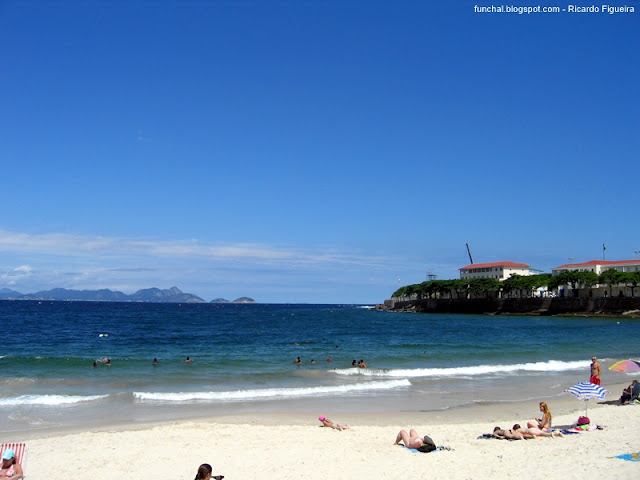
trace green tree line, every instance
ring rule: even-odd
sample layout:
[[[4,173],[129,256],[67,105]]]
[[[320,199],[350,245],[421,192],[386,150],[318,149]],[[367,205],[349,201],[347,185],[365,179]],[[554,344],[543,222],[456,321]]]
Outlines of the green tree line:
[[[612,296],[612,288],[619,285],[631,287],[632,297],[635,293],[635,289],[640,283],[640,272],[620,272],[614,269],[610,269],[599,275],[590,271],[565,271],[556,276],[549,274],[543,274],[524,276],[515,274],[503,281],[489,278],[458,279],[442,280],[431,280],[416,284],[403,286],[394,292],[392,296],[423,299],[428,298],[454,298],[454,292],[457,298],[483,298],[500,294],[504,296],[527,297],[534,296],[539,289],[555,290],[562,285],[570,285],[576,295],[579,288],[591,290],[597,284],[609,286],[609,296]]]

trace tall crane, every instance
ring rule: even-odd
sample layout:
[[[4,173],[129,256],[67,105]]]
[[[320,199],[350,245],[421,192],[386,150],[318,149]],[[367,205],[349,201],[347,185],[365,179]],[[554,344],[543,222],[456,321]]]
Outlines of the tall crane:
[[[468,252],[469,260],[470,258],[470,263],[473,264],[473,261],[470,250],[469,245],[470,244],[466,243],[466,247]]]

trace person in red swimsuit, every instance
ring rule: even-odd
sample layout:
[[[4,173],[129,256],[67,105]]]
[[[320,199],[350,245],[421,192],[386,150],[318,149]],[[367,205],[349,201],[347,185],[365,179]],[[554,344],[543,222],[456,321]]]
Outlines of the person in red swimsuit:
[[[601,367],[601,366],[594,355],[592,358],[592,362],[590,370],[591,371],[590,382],[597,385],[600,385]]]

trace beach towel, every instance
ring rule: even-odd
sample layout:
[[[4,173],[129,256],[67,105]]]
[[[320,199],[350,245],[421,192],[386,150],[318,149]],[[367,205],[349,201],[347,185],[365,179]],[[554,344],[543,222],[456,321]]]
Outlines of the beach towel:
[[[581,425],[560,431],[564,434],[567,433],[578,433],[597,430],[602,430],[606,429],[602,426],[596,425],[584,425],[580,426]]]
[[[407,447],[403,445],[402,444],[403,449],[407,450],[411,453],[423,453],[421,452],[420,452],[416,449]]]
[[[477,437],[477,439],[494,439],[498,440],[515,441],[521,441],[518,439],[512,438],[498,437],[491,433],[486,433]],[[526,436],[525,435],[524,440],[530,440],[533,438],[531,437]],[[572,433],[578,433],[576,432],[569,432]],[[558,430],[554,430],[552,431],[556,431]],[[564,431],[561,432],[564,433]]]
[[[451,447],[447,446],[439,446],[434,450],[430,452],[420,452],[419,450],[412,448],[407,447],[403,445],[402,446],[403,448],[411,452],[412,453],[429,453],[441,451],[450,451],[455,450]]]
[[[490,433],[486,433],[479,436],[476,438],[481,439],[492,439],[501,440],[514,441],[517,439],[504,438],[498,437]]]
[[[640,462],[640,452],[637,453],[625,454],[624,454],[613,457],[613,458],[617,458],[622,459],[627,461]]]

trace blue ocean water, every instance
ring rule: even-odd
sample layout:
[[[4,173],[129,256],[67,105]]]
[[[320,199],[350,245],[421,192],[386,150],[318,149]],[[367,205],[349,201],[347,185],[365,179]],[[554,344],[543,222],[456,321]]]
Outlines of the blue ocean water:
[[[127,422],[251,411],[330,408],[381,411],[393,404],[396,409],[437,410],[481,403],[516,401],[557,394],[578,381],[587,380],[591,355],[598,356],[605,371],[603,382],[625,383],[629,377],[605,369],[616,360],[640,357],[640,319],[413,314],[381,312],[354,305],[196,304],[0,301],[0,327],[5,339],[0,357],[0,432],[95,423],[103,420]],[[352,368],[352,361],[364,359],[367,369]],[[302,365],[292,362],[299,355]]]

